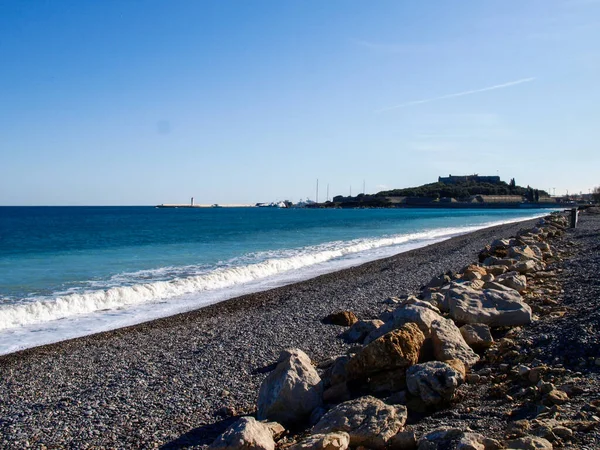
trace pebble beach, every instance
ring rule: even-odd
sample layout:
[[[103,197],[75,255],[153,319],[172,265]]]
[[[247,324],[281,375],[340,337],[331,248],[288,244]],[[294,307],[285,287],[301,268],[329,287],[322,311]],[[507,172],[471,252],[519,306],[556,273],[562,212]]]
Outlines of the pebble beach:
[[[375,319],[385,308],[385,299],[415,293],[432,278],[449,271],[455,271],[475,261],[480,250],[492,240],[512,237],[522,229],[531,228],[536,221],[532,220],[484,229],[412,251],[294,284],[233,299],[198,310],[130,327],[18,352],[0,357],[0,448],[201,448],[208,445],[239,417],[255,413],[258,388],[284,348],[302,348],[315,363],[347,352],[351,346],[338,337],[343,328],[322,323],[322,318],[335,311],[351,310],[361,319]],[[570,254],[561,283],[566,282],[565,297],[582,322],[577,325],[586,332],[576,334],[579,341],[567,333],[562,344],[551,339],[540,341],[556,359],[574,347],[591,350],[561,364],[585,368],[593,356],[593,340],[597,338],[597,316],[586,315],[583,309],[595,309],[599,284],[596,278],[600,216],[582,216],[578,229],[567,231],[565,239],[574,241],[577,251]],[[539,321],[530,328],[532,343],[541,334],[553,336],[556,328],[564,329],[564,325]],[[435,425],[466,420],[447,412],[425,419]]]

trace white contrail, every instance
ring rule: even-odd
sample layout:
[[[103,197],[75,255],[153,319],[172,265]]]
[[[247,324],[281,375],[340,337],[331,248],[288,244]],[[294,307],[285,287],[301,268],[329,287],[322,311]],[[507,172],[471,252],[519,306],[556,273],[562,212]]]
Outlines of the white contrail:
[[[412,101],[381,109],[374,112],[379,113],[399,108],[431,102],[446,99],[458,97],[488,91],[505,88],[516,85],[533,81],[537,78],[532,77],[509,82],[492,86],[474,90],[465,91],[433,98]]]

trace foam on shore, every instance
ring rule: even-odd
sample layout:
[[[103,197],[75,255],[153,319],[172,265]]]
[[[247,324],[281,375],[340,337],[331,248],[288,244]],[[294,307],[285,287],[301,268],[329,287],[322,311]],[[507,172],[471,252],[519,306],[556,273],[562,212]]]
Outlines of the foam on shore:
[[[21,349],[126,326],[195,309],[241,295],[260,291],[295,282],[389,256],[490,226],[517,222],[533,218],[529,217],[495,222],[474,226],[445,228],[373,239],[363,239],[346,242],[333,242],[316,246],[267,253],[253,257],[265,260],[249,264],[232,261],[225,267],[221,267],[208,272],[196,273],[194,267],[168,268],[171,279],[111,287],[90,291],[70,293],[0,308],[0,355]],[[122,274],[118,277],[122,283],[128,279],[127,274]]]

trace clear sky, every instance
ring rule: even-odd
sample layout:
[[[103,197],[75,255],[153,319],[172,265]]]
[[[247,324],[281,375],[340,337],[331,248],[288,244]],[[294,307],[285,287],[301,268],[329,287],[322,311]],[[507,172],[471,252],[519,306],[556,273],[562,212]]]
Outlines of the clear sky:
[[[562,193],[585,191],[600,184],[600,0],[323,1],[81,0],[42,1],[4,0],[0,3],[0,196],[1,205],[127,205],[187,202],[192,195],[198,203],[256,202],[315,197],[316,178],[320,179],[320,201],[329,183],[330,195],[360,193],[365,179],[367,193],[436,181],[439,175],[480,173],[516,179],[517,183]]]

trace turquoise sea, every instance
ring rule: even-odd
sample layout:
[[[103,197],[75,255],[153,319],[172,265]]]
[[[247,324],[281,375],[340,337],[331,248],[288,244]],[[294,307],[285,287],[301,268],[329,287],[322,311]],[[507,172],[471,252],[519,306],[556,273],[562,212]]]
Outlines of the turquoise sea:
[[[491,225],[522,220],[545,214],[547,210],[505,210],[361,209],[340,210],[255,208],[160,209],[150,207],[0,207],[0,354],[33,346],[129,325],[197,308],[246,293],[262,290],[391,255]]]

